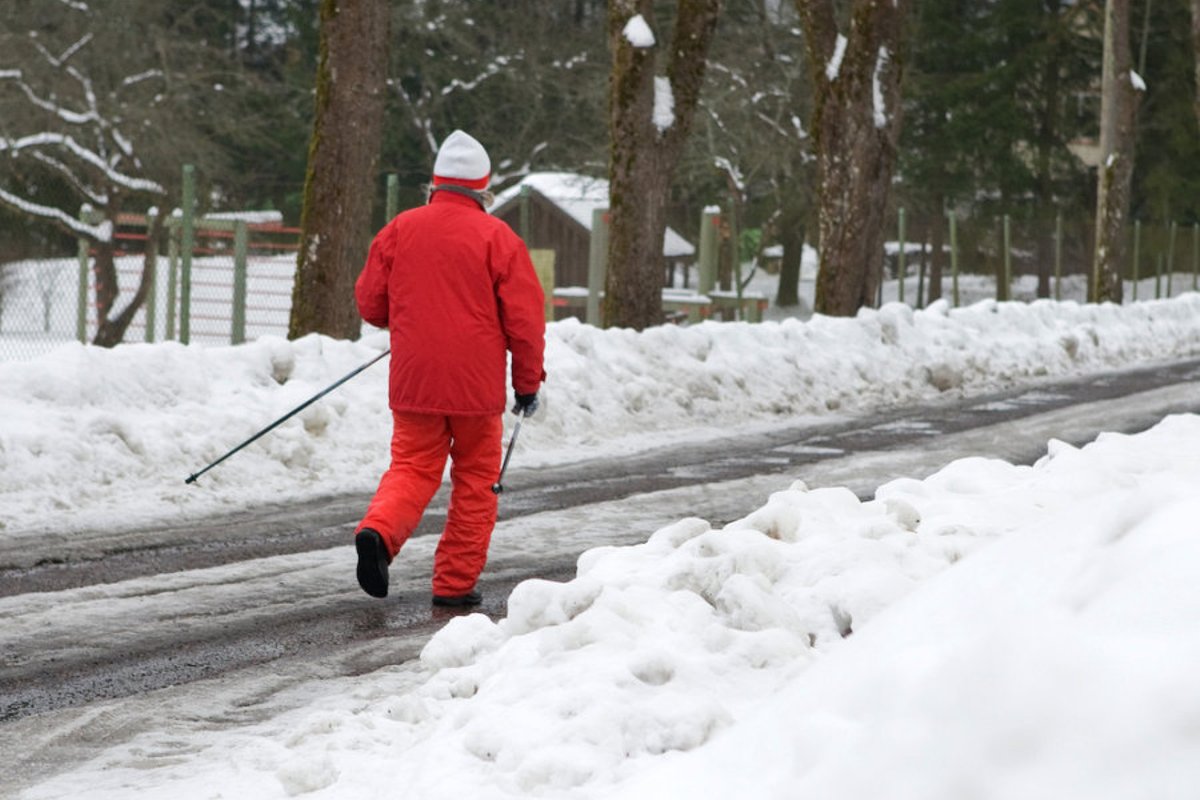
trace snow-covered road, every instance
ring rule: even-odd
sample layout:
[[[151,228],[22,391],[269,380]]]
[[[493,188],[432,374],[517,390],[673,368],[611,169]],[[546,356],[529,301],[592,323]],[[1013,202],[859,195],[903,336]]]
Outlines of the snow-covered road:
[[[14,718],[0,725],[0,749],[11,755],[0,785],[9,790],[34,783],[115,743],[151,731],[166,744],[177,738],[272,717],[329,692],[345,691],[342,680],[386,667],[398,682],[408,681],[406,664],[447,617],[429,609],[426,589],[434,536],[416,537],[392,571],[399,594],[384,605],[365,599],[354,584],[348,548],[334,546],[180,571],[167,564],[162,572],[53,592],[23,593],[0,598],[0,644],[7,676],[52,676],[53,681],[24,680],[16,692],[6,687],[4,715]],[[1151,374],[1144,371],[987,396],[958,403],[885,413],[869,422],[799,428],[789,434],[758,428],[729,432],[761,453],[761,473],[713,480],[720,459],[704,457],[721,443],[677,443],[675,450],[698,448],[693,462],[667,466],[677,485],[627,487],[614,498],[504,518],[497,527],[488,572],[488,612],[500,616],[512,585],[530,577],[570,578],[579,553],[598,546],[637,544],[650,532],[688,515],[723,523],[752,511],[753,498],[764,498],[799,478],[810,486],[847,486],[862,497],[896,476],[922,478],[957,458],[984,455],[1025,463],[1042,454],[1049,438],[1082,443],[1103,430],[1141,430],[1172,412],[1200,410],[1196,362],[1187,362],[1169,379],[1185,381],[1142,391]],[[106,546],[116,551],[139,545],[109,531]],[[852,453],[844,443],[852,438],[878,445]],[[954,431],[968,415],[993,422]],[[322,626],[337,625],[336,647],[322,638]],[[511,486],[532,481],[533,472],[514,471]],[[1079,396],[1128,393],[1113,399],[1079,402]]]

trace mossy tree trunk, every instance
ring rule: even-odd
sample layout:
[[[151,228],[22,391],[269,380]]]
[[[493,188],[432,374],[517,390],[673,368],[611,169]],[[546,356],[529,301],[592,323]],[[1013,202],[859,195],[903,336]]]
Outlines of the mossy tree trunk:
[[[665,204],[672,177],[690,128],[704,76],[706,57],[719,14],[720,0],[680,0],[676,5],[675,27],[669,47],[659,41],[651,47],[626,35],[626,27],[637,14],[654,29],[653,0],[611,0],[609,7],[608,32],[613,61],[609,92],[610,162],[610,228],[604,316],[607,325],[641,329],[662,323],[663,239],[666,226]],[[656,75],[659,50],[668,52],[665,76]],[[670,95],[673,120],[664,115],[663,101]],[[656,118],[656,93],[659,101]]]
[[[389,4],[384,0],[322,0],[320,7],[320,51],[316,82],[314,126],[310,143],[301,225],[301,235],[288,336],[293,339],[314,332],[340,338],[357,338],[362,327],[353,295],[354,282],[363,264],[369,239],[372,202],[377,190],[375,178],[381,142],[386,77]]]
[[[912,0],[852,0],[848,34],[839,33],[834,0],[795,0],[807,41],[810,74],[815,100],[813,132],[817,157],[819,196],[818,228],[820,259],[814,311],[846,317],[875,302],[882,268],[887,205],[901,123],[900,96],[904,29]]]
[[[1195,92],[1194,107],[1198,125],[1200,125],[1200,0],[1191,0],[1191,35],[1193,46],[1194,68],[1194,88]]]
[[[1136,118],[1139,93],[1133,77],[1129,33],[1130,0],[1107,0],[1105,8],[1104,49],[1101,96],[1100,146],[1094,262],[1088,295],[1093,302],[1121,302],[1123,293],[1121,267],[1124,257],[1136,132]]]

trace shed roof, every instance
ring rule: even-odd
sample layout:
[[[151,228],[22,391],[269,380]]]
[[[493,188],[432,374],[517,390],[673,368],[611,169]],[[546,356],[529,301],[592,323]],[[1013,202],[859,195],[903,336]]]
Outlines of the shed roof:
[[[496,202],[492,209],[494,214],[519,199],[521,186],[529,186],[531,191],[537,192],[590,232],[592,224],[592,214],[595,209],[607,208],[609,204],[609,185],[607,180],[569,172],[540,172],[527,175],[519,182],[496,194]],[[694,246],[672,228],[668,227],[664,234],[663,255],[670,258],[694,256]]]

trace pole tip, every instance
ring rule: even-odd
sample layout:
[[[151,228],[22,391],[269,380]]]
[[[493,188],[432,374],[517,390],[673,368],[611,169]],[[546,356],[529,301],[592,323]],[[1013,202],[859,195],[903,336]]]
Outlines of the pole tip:
[[[185,480],[185,484],[191,484],[195,482],[199,475],[194,474],[189,476]]]

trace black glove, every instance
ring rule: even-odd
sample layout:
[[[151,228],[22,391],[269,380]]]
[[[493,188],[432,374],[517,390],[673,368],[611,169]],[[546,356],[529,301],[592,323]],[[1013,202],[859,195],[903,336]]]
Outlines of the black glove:
[[[521,414],[525,417],[532,416],[537,410],[539,406],[538,396],[536,392],[528,394],[522,394],[514,392],[515,402],[512,411]]]

